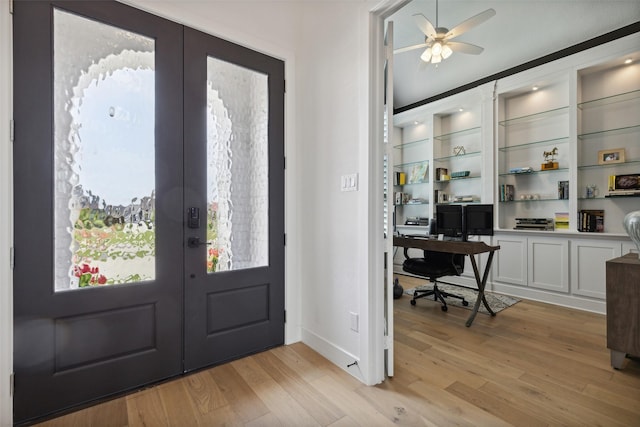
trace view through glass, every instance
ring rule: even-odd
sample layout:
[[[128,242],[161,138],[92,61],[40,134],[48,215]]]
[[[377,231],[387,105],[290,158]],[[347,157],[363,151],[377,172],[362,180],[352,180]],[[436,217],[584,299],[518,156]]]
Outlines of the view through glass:
[[[55,291],[145,281],[155,279],[155,61],[154,57],[155,43],[153,39],[56,9],[54,13],[54,201]]]

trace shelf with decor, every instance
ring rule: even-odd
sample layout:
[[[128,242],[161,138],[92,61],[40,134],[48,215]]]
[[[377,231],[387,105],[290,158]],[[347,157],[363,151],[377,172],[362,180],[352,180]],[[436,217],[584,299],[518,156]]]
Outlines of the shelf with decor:
[[[497,174],[498,226],[502,229],[511,229],[517,226],[517,219],[528,218],[534,220],[553,219],[558,212],[567,212],[569,208],[568,190],[572,164],[571,156],[569,84],[570,80],[565,76],[561,76],[556,80],[551,80],[543,84],[534,84],[517,87],[498,94],[498,119],[496,148],[498,157]],[[562,185],[566,194],[560,195]]]
[[[640,63],[623,64],[623,58],[616,58],[602,64],[578,70],[577,93],[579,101],[577,105],[577,206],[579,212],[585,209],[599,208],[604,214],[604,233],[623,233],[622,220],[625,214],[636,209],[640,192],[640,100]]]
[[[434,154],[434,166],[433,170],[434,188],[433,203],[480,203],[482,193],[482,154],[483,146],[480,108],[476,105],[464,110],[444,111],[437,113],[434,117]]]

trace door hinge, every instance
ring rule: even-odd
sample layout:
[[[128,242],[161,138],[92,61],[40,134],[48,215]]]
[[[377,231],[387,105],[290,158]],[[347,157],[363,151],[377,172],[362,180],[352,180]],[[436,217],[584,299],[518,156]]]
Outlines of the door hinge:
[[[13,270],[14,270],[15,264],[15,252],[14,247],[10,247],[10,269]]]
[[[15,123],[13,119],[12,120],[11,118],[9,127],[10,139],[11,142],[14,142],[15,136]]]
[[[9,0],[9,13],[12,14],[14,13],[14,0]]]
[[[284,93],[286,93],[286,80],[285,78],[283,85]]]
[[[12,372],[10,375],[10,386],[9,384],[10,390],[10,397],[13,397],[14,395],[15,383],[15,373]]]
[[[286,309],[284,312],[284,323],[286,323]]]
[[[287,170],[286,169],[286,155],[283,159],[283,169]]]
[[[287,236],[285,232],[284,237],[284,246],[286,246]]]

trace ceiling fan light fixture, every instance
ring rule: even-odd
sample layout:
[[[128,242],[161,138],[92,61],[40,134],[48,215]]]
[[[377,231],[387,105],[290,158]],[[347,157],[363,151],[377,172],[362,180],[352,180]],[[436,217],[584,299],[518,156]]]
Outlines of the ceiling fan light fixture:
[[[445,44],[442,49],[442,53],[441,55],[443,59],[448,59],[446,58],[450,57],[453,52],[451,48],[446,44]]]
[[[421,56],[421,59],[425,62],[429,62],[431,59],[432,55],[432,51],[431,47],[430,47],[426,49]]]
[[[435,56],[440,56],[442,52],[443,48],[442,44],[438,41],[436,41],[431,48],[432,50],[432,54]]]
[[[434,54],[431,59],[431,63],[434,64],[440,63],[442,61],[442,57],[440,55],[436,55]]]
[[[625,64],[629,64],[633,62],[633,60],[631,58],[627,58],[624,62]]]

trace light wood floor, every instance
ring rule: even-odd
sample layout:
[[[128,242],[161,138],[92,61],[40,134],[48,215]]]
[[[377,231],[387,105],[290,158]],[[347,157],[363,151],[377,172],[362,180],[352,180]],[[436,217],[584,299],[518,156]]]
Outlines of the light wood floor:
[[[366,387],[301,343],[282,347],[200,372],[45,422],[41,426],[329,426],[377,426],[394,425],[417,426],[560,426],[640,426],[640,360],[628,358],[624,370],[612,370],[606,343],[606,328],[604,316],[524,300],[492,317],[479,313],[471,329],[464,326],[469,310],[452,307],[445,313],[432,301],[422,300],[413,308],[407,295],[395,302],[395,377],[375,387]],[[399,276],[405,288],[413,287],[410,278]]]

